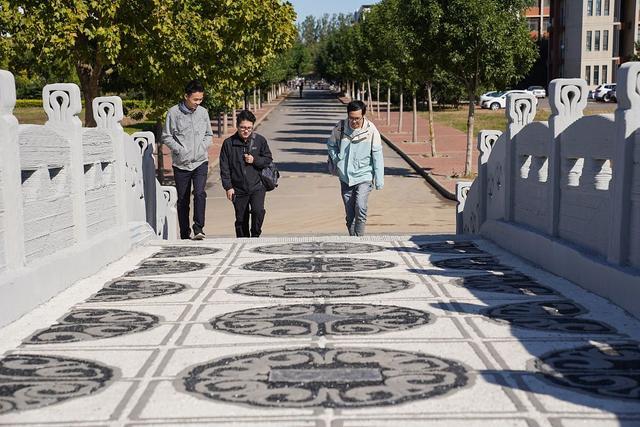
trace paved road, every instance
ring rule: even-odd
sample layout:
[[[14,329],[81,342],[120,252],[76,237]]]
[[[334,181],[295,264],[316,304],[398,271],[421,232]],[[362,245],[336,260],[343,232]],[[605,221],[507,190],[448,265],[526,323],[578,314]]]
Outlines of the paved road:
[[[275,159],[282,174],[280,188],[268,194],[266,206],[267,213],[262,236],[326,234],[345,234],[344,215],[337,178],[326,174],[326,139],[335,122],[346,115],[346,108],[327,91],[306,91],[303,99],[291,97],[277,107],[259,127],[258,132],[267,137]],[[370,198],[369,218],[367,233],[376,235],[399,233],[421,234],[428,233],[452,233],[455,229],[454,203],[441,197],[394,152],[385,146],[385,188],[380,191],[374,191]],[[234,236],[232,204],[227,201],[219,181],[219,173],[217,169],[210,177],[208,188],[206,231],[208,236]]]

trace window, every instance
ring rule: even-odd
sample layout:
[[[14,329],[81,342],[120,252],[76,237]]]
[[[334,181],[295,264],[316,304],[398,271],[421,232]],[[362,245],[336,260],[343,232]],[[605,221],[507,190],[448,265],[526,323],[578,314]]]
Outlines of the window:
[[[606,65],[602,65],[602,83],[604,84],[608,83],[608,66]]]
[[[585,78],[587,85],[591,85],[591,68],[590,66],[586,66],[585,71]]]
[[[604,0],[604,11],[603,15],[608,16],[609,16],[610,12],[610,0]]]
[[[597,16],[601,16],[602,8],[602,0],[595,0],[595,15]]]
[[[528,26],[530,32],[535,32],[536,34],[539,30],[539,19],[537,18],[527,18],[527,22]]]
[[[598,67],[597,65],[593,67],[593,84],[595,85],[599,85],[599,65]]]
[[[592,49],[592,31],[587,31],[586,40],[586,49],[587,51],[591,51]]]
[[[588,16],[592,16],[593,14],[593,0],[587,0],[587,14]]]
[[[599,51],[600,49],[600,31],[595,31],[594,49],[595,51]]]
[[[609,33],[609,31],[608,30],[604,30],[603,33],[602,46],[602,50],[604,51],[608,51]]]

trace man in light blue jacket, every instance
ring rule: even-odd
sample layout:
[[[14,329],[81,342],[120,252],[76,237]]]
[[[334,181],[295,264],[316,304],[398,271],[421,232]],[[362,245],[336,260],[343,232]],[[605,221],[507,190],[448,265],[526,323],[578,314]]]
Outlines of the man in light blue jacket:
[[[200,106],[204,97],[204,86],[197,80],[193,80],[185,86],[184,100],[169,109],[162,135],[162,143],[171,148],[174,175],[178,197],[177,204],[178,219],[181,239],[189,239],[191,235],[189,216],[191,189],[193,184],[194,205],[193,224],[194,239],[200,240],[205,238],[204,229],[206,198],[205,185],[207,180],[208,166],[208,150],[212,143],[213,134],[208,111]]]
[[[367,212],[368,197],[374,185],[378,191],[384,187],[384,165],[381,138],[380,134],[375,125],[365,118],[366,106],[362,101],[351,101],[347,106],[348,120],[342,120],[337,124],[327,142],[329,158],[335,167],[340,180],[342,197],[345,208],[347,228],[351,236],[364,236]]]

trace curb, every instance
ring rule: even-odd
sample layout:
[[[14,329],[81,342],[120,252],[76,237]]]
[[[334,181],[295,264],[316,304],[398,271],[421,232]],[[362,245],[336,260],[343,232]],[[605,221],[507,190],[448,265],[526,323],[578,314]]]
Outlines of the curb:
[[[381,137],[389,147],[395,151],[399,155],[413,168],[415,172],[422,176],[441,196],[449,200],[457,201],[456,195],[448,190],[414,161],[386,136],[380,132]],[[346,104],[342,101],[341,97],[336,94],[337,98],[343,105]]]
[[[445,198],[454,201],[458,200],[457,199],[455,194],[450,192],[428,173],[413,160],[396,145],[389,140],[384,134],[380,133],[381,137],[390,148],[391,148],[399,155],[413,168],[415,172],[422,176],[438,193]]]

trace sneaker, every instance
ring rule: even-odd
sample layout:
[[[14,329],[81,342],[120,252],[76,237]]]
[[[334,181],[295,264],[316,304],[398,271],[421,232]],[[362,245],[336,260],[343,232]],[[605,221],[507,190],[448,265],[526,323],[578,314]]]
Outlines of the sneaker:
[[[193,239],[196,240],[201,240],[205,239],[205,235],[203,231],[201,231],[196,233]]]

